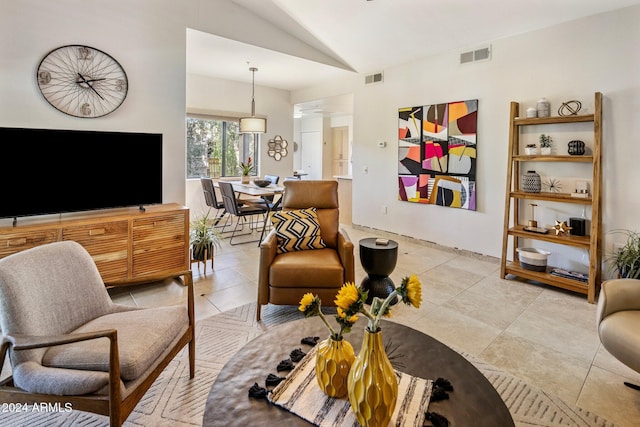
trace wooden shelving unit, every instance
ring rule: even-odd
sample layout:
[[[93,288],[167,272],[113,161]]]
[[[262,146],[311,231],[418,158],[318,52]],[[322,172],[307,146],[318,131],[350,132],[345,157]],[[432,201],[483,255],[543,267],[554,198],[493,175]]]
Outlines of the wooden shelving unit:
[[[519,103],[512,101],[510,110],[509,159],[507,174],[507,186],[506,190],[501,268],[501,278],[511,274],[525,279],[533,280],[587,295],[588,302],[594,303],[600,288],[601,280],[601,191],[602,93],[595,92],[594,114],[540,118],[519,118]],[[521,190],[520,185],[521,165],[526,162],[559,163],[590,163],[592,171],[592,182],[589,198],[573,198],[570,193],[526,193]],[[593,146],[589,155],[520,155],[520,132],[523,127],[537,125],[573,124],[582,122],[593,123]],[[591,207],[591,213],[589,235],[584,236],[545,234],[538,234],[524,230],[524,225],[519,224],[521,200],[538,200],[557,203],[579,204]],[[549,266],[545,272],[539,272],[523,269],[519,264],[516,250],[519,246],[521,239],[529,239],[585,249],[589,251],[589,277],[587,282],[555,276],[549,273],[553,267]],[[509,240],[513,239],[511,257],[512,261],[507,260]]]

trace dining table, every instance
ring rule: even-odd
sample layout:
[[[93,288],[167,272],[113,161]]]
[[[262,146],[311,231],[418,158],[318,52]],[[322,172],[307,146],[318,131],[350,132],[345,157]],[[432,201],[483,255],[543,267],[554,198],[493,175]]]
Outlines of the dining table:
[[[236,193],[250,196],[255,197],[260,197],[271,196],[283,193],[285,187],[278,185],[274,184],[270,184],[264,187],[261,187],[252,182],[248,183],[243,183],[239,180],[227,181],[231,182]],[[218,188],[218,183],[217,181],[213,183]]]
[[[261,199],[260,203],[250,199],[239,197],[237,201],[244,203],[265,206],[267,210],[264,221],[261,235],[258,244],[262,241],[270,213],[275,210],[278,209],[282,201],[282,197],[285,187],[283,186],[272,183],[264,187],[257,186],[254,182],[244,183],[240,180],[231,180],[229,181],[225,181],[231,183],[235,192],[241,196],[244,195],[256,198],[257,196]],[[281,196],[275,202],[267,200],[269,196],[274,196],[279,195]],[[219,188],[218,182],[214,180],[214,187]]]

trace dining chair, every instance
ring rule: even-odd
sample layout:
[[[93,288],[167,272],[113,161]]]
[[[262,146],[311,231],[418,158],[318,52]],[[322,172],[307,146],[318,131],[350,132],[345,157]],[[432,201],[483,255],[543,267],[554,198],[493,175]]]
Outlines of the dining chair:
[[[224,203],[218,199],[216,194],[215,187],[211,178],[202,177],[200,180],[203,191],[204,196],[206,205],[211,208],[216,209],[216,217],[214,221],[214,226],[217,226],[227,213],[224,207]],[[229,218],[227,215],[227,219],[221,228],[225,228],[229,220]]]
[[[271,181],[274,185],[278,184],[279,180],[280,177],[275,175],[266,175],[265,174],[264,179],[267,180]]]
[[[238,227],[241,226],[241,231],[244,224],[244,219],[256,215],[263,215],[262,225],[263,231],[267,219],[268,207],[261,205],[240,205],[235,192],[233,188],[233,184],[229,182],[220,181],[219,186],[222,196],[225,209],[229,214],[237,217],[237,221],[230,237],[229,244],[231,245],[261,241],[262,235],[257,239],[233,243],[234,237],[251,234],[255,228],[250,220],[249,224],[249,232],[238,234],[237,235]]]

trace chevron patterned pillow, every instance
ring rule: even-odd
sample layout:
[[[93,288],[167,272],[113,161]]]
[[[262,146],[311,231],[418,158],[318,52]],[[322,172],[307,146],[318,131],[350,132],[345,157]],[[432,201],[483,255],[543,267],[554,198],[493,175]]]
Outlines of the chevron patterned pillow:
[[[322,239],[320,227],[315,207],[311,208],[276,212],[272,214],[271,220],[276,230],[277,244],[277,254],[301,250],[326,248],[326,245]]]

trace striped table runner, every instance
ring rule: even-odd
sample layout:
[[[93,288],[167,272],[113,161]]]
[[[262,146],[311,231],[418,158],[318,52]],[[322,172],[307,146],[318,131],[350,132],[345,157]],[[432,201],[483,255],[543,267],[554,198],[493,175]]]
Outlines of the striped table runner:
[[[339,399],[330,397],[324,394],[318,386],[315,374],[315,358],[316,346],[305,356],[279,385],[275,387],[269,396],[269,400],[276,405],[281,407],[318,426],[325,427],[331,427],[360,426],[353,413],[347,397]],[[429,402],[433,382],[396,371],[398,382],[398,400],[389,426],[408,426],[422,427]]]

